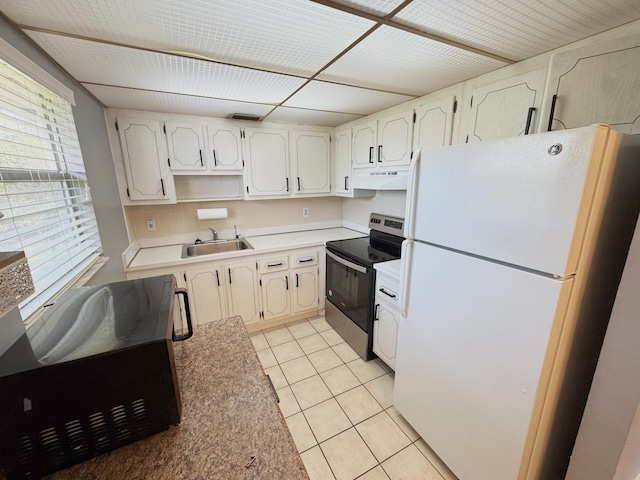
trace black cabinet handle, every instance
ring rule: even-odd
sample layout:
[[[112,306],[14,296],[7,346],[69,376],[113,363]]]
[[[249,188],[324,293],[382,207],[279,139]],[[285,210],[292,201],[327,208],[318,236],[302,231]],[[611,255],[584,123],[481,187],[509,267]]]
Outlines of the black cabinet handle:
[[[552,125],[556,104],[557,98],[557,94],[554,94],[552,98],[549,120],[548,121],[548,127],[547,131],[551,131],[552,129]]]
[[[275,262],[277,263],[272,263],[266,264],[266,267],[269,268],[281,266],[285,265],[284,264],[283,262]]]
[[[203,160],[202,151],[201,148],[199,151],[201,166],[205,166],[203,164]]]
[[[384,288],[380,288],[379,291],[384,294],[392,298],[396,298],[396,294],[394,294],[387,292]]]
[[[382,152],[382,145],[378,145],[378,162],[382,163],[382,156],[381,158]]]
[[[161,183],[162,195],[165,196],[166,196],[164,185],[163,179],[161,177]]]
[[[316,258],[312,257],[306,257],[308,258],[299,259],[298,258],[297,263],[307,263],[312,261]]]
[[[531,125],[532,119],[533,114],[536,109],[533,107],[529,107],[528,112],[527,119],[525,128],[524,135],[528,135],[529,134]]]
[[[369,163],[373,163],[373,151],[374,147],[372,146],[370,147],[369,156]]]
[[[217,166],[217,158],[215,149],[213,149],[214,165],[215,166]]]
[[[297,180],[297,188],[299,192],[301,189],[300,182],[300,178],[298,175]]]
[[[217,284],[218,287],[220,287],[219,272],[220,271],[216,270]]]
[[[348,189],[347,185],[347,181],[349,177],[347,176],[345,176],[344,179],[344,190],[347,190]]]
[[[286,290],[289,290],[289,285],[288,276],[289,275],[285,276],[286,284]]]
[[[289,192],[289,179],[290,178],[286,177],[286,191]]]
[[[375,307],[374,319],[375,321],[379,320],[379,312],[380,304],[376,304]]]
[[[188,296],[186,289],[182,288],[175,288],[175,294],[183,296],[185,308],[185,315],[187,323],[188,332],[180,335],[175,335],[175,325],[173,326],[172,337],[172,341],[181,341],[185,340],[189,338],[193,335],[193,328],[190,313],[189,307]]]
[[[229,283],[230,284],[232,284],[231,273],[230,267],[229,269],[228,267]]]
[[[299,275],[297,274],[295,274],[296,278],[296,288],[299,288]]]

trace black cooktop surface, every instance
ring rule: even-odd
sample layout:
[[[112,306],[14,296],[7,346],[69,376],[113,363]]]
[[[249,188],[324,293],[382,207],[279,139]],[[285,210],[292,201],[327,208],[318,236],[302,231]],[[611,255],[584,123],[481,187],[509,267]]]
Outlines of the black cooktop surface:
[[[400,254],[402,238],[384,234],[375,231],[370,237],[364,237],[342,240],[330,241],[326,243],[327,248],[335,253],[340,254],[346,258],[369,267],[375,263],[392,260],[400,258]]]

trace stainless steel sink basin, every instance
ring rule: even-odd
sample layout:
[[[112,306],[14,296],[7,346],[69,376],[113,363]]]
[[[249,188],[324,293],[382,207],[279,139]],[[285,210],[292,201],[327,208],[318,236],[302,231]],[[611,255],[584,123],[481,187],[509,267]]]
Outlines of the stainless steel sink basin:
[[[182,258],[223,253],[248,249],[253,249],[253,247],[245,238],[237,238],[239,239],[219,240],[197,244],[184,244],[182,250]]]

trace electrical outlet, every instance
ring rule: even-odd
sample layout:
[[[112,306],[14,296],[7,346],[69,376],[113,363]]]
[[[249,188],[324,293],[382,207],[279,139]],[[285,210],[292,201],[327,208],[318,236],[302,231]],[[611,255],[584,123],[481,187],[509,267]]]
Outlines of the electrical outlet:
[[[146,221],[147,230],[150,231],[155,231],[156,229],[155,218],[147,218]]]
[[[309,208],[307,207],[303,207],[302,210],[302,216],[306,218],[307,217],[309,216]]]

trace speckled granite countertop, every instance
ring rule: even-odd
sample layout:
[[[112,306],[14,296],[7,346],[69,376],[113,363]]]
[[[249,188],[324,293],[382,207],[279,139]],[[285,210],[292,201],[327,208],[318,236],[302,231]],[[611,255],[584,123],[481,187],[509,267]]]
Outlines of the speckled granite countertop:
[[[55,473],[47,478],[56,480],[139,479],[201,479],[205,480],[228,479],[309,479],[240,316],[195,326],[193,338],[176,344],[175,353],[182,391],[182,419],[180,424],[153,436]],[[251,455],[256,455],[254,462],[247,468]]]

